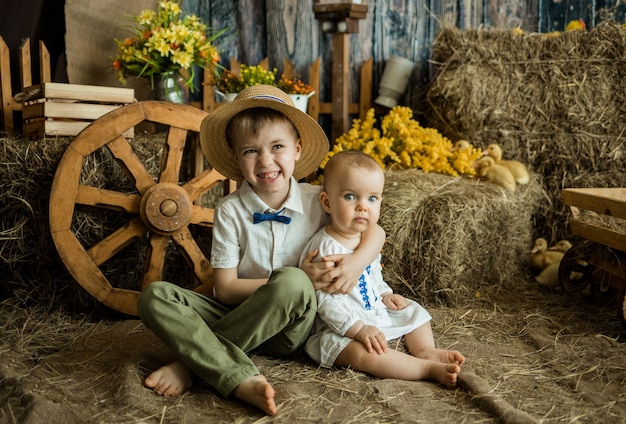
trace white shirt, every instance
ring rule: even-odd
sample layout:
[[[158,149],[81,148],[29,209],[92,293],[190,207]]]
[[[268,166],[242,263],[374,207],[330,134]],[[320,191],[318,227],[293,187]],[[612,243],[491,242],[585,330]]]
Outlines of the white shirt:
[[[264,221],[257,224],[252,223],[254,212],[266,213],[275,213],[259,197],[253,190],[247,181],[243,182],[238,190],[220,200],[215,210],[215,215],[211,253],[211,263],[214,268],[237,268],[239,278],[268,278],[273,269],[289,266],[298,266],[300,255],[308,241],[319,228],[327,223],[327,216],[319,202],[320,187],[298,182],[292,177],[290,183],[290,188],[287,200],[278,210],[283,209],[281,214],[292,218],[289,224],[273,221]]]
[[[380,256],[369,266],[349,294],[331,294],[318,290],[316,292],[318,303],[318,311],[312,335],[306,343],[305,350],[315,361],[326,367],[332,367],[337,357],[352,340],[343,335],[359,320],[366,324],[375,326],[385,334],[387,340],[400,337],[431,320],[430,314],[420,305],[409,298],[407,308],[399,310],[389,310],[382,301],[381,294],[393,292],[383,279]],[[312,238],[305,250],[319,249],[319,253],[315,260],[330,254],[348,254],[353,253],[326,233],[325,228],[321,228]]]

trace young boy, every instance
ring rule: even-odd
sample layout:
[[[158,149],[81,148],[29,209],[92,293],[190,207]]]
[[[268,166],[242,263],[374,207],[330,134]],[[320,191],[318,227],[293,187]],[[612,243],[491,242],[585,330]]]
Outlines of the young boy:
[[[222,199],[216,207],[211,258],[214,274],[214,299],[166,282],[153,282],[139,296],[138,311],[143,323],[158,335],[178,359],[146,377],[145,384],[161,395],[178,395],[191,386],[193,374],[206,381],[225,397],[232,395],[259,408],[269,415],[277,414],[273,388],[245,353],[255,350],[282,357],[296,353],[306,342],[315,319],[316,307],[315,288],[340,293],[349,291],[369,262],[375,258],[384,241],[384,232],[379,226],[368,234],[368,241],[356,255],[332,255],[320,266],[312,263],[313,251],[301,269],[297,269],[300,253],[310,238],[327,219],[317,200],[321,188],[296,182],[317,169],[328,150],[328,140],[317,122],[294,106],[288,95],[274,87],[259,85],[244,89],[234,101],[221,106],[206,117],[201,126],[200,139],[204,154],[211,166],[227,177],[242,182],[237,191]]]
[[[415,302],[393,293],[382,277],[379,257],[366,270],[359,280],[359,285],[348,294],[331,294],[317,291],[318,315],[313,334],[306,343],[305,351],[322,366],[350,367],[383,378],[394,378],[410,380],[435,380],[451,388],[456,386],[458,374],[465,359],[458,351],[436,349],[430,324],[431,316],[425,309]],[[343,151],[333,156],[328,162],[324,171],[324,188],[320,195],[320,201],[324,209],[330,216],[330,224],[318,231],[304,250],[318,249],[320,256],[341,253],[347,254],[360,247],[362,234],[378,222],[384,184],[384,174],[381,168],[370,156],[358,151]],[[387,348],[387,341],[404,336],[409,354]]]

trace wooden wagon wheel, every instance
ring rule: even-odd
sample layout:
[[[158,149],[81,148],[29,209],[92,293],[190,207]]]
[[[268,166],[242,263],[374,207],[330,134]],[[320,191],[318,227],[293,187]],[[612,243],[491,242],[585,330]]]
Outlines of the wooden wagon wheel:
[[[118,109],[93,122],[71,142],[60,161],[52,184],[49,208],[50,231],[61,260],[77,282],[100,302],[118,311],[132,315],[137,315],[136,300],[141,290],[154,281],[161,280],[169,244],[173,244],[184,258],[196,280],[194,290],[210,294],[212,290],[212,267],[196,241],[190,228],[208,228],[212,226],[215,210],[193,203],[209,190],[226,179],[215,170],[207,169],[187,181],[179,181],[183,156],[189,132],[198,132],[202,120],[208,113],[194,107],[154,101],[131,104]],[[99,188],[81,183],[84,158],[104,146],[120,165],[134,187],[131,193]],[[169,128],[165,141],[158,179],[150,174],[123,134],[143,121],[150,121]],[[127,247],[134,239],[143,237],[147,241],[143,275],[130,289],[113,287],[101,269],[104,264]],[[77,205],[103,211],[114,210],[123,212],[128,219],[121,223],[117,229],[89,247],[85,248],[72,229]]]
[[[579,302],[592,303],[599,300],[604,300],[615,295],[614,287],[614,276],[607,269],[605,262],[607,261],[606,254],[606,247],[600,244],[587,240],[568,250],[563,258],[559,267],[559,282],[564,291],[573,299]]]
[[[600,286],[594,282],[594,277],[597,271],[592,262],[594,251],[594,243],[586,241],[569,249],[561,260],[558,273],[559,277],[559,282],[566,294],[576,301],[581,302],[590,302],[596,299],[602,295]]]

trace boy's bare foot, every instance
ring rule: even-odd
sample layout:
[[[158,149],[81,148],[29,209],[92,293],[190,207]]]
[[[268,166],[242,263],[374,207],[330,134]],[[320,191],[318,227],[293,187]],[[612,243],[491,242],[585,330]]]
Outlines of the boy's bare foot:
[[[263,375],[256,375],[245,380],[238,385],[233,391],[233,395],[238,398],[259,408],[269,415],[275,415],[277,411],[274,399],[275,391]]]
[[[430,370],[431,378],[451,389],[456,387],[458,378],[458,374],[460,373],[461,369],[459,365],[450,363],[443,363],[435,361],[430,362]]]
[[[157,394],[165,396],[173,396],[182,394],[185,391],[191,386],[193,379],[191,371],[183,363],[177,360],[160,368],[149,375],[145,380],[145,385],[148,387],[153,389]]]
[[[449,350],[434,348],[427,348],[415,353],[415,356],[419,358],[430,360],[447,364],[452,364],[463,365],[465,361],[465,357],[459,352],[454,350]]]

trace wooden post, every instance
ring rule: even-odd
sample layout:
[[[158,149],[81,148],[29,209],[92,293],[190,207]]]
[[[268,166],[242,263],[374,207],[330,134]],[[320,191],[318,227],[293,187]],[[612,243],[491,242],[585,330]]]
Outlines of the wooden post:
[[[0,35],[0,99],[2,103],[0,105],[0,116],[2,123],[2,128],[11,135],[15,129],[14,117],[13,112],[22,110],[22,103],[15,100],[12,91],[12,86],[10,66],[10,53],[7,45]],[[20,85],[21,91],[28,87],[32,86],[30,38],[26,38],[20,48]],[[50,57],[49,53],[42,40],[39,42],[40,62],[40,83],[51,82]]]
[[[325,1],[315,1],[313,7],[315,17],[322,22],[322,31],[333,34],[332,45],[332,83],[331,88],[332,102],[332,115],[331,142],[350,129],[350,83],[349,38],[350,34],[358,32],[358,20],[367,17],[367,4],[347,2],[339,3],[329,3]]]

